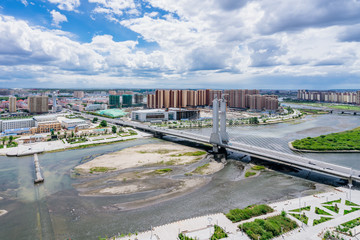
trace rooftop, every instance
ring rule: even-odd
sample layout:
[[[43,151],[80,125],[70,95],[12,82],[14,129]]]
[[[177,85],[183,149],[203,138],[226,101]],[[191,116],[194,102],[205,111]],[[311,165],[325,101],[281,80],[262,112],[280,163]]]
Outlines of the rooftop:
[[[102,110],[95,112],[99,114],[108,116],[113,117],[122,117],[128,114],[124,111],[120,109],[105,109],[107,110]]]

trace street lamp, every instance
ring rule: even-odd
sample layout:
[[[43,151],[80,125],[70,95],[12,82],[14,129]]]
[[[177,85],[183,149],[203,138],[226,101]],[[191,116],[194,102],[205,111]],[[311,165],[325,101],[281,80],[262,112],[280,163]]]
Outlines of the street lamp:
[[[151,228],[151,235],[150,239],[152,240],[153,234],[152,229],[152,225]]]
[[[212,235],[211,228],[211,224],[212,218],[210,217],[208,217],[209,224],[210,228],[209,226],[210,239]]]

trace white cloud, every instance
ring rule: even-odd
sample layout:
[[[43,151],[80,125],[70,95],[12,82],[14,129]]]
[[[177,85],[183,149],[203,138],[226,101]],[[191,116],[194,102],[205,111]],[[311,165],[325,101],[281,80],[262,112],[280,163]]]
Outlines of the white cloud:
[[[102,79],[109,84],[116,82],[129,84],[130,79],[134,79],[134,84],[139,84],[146,79],[149,84],[161,83],[165,86],[177,86],[181,80],[183,87],[202,87],[207,81],[211,84],[222,83],[231,85],[252,84],[254,79],[273,77],[328,77],[346,75],[360,76],[360,34],[356,30],[359,26],[357,1],[323,0],[304,0],[309,5],[293,0],[285,1],[250,0],[246,1],[230,0],[219,1],[215,0],[196,1],[190,0],[145,0],[145,3],[132,0],[87,0],[94,3],[92,13],[103,14],[111,21],[116,22],[138,34],[138,40],[126,41],[114,41],[113,36],[122,36],[116,32],[112,35],[95,35],[89,43],[80,43],[71,39],[77,39],[69,33],[58,30],[49,30],[7,17],[2,17],[0,21],[0,32],[9,32],[9,35],[0,35],[0,65],[8,65],[12,72],[24,69],[43,81],[58,74],[69,82],[85,83],[96,82],[101,86]],[[59,26],[62,22],[67,21],[66,16],[52,10],[54,25]],[[25,64],[34,66],[47,65],[44,69],[24,67]],[[336,7],[342,12],[342,16],[332,16]],[[49,0],[57,4],[75,2],[71,1]],[[142,45],[143,40],[152,43],[150,48]],[[326,1],[331,1],[335,6],[327,6]],[[66,9],[75,9],[80,3],[76,4]],[[139,13],[142,6],[147,11]],[[344,6],[339,6],[338,2],[344,2]]]
[[[65,15],[61,14],[61,13],[54,10],[53,10],[50,12],[52,16],[52,25],[56,27],[60,27],[60,23],[65,22],[67,22],[67,19]]]
[[[22,1],[20,2],[26,6],[28,6],[28,4],[27,0],[20,0]]]
[[[120,16],[124,14],[124,12],[128,13],[129,14],[135,15],[139,13],[136,9],[136,5],[133,0],[88,0],[90,4],[91,3],[97,3],[97,7],[92,11],[95,13],[107,14],[115,16]]]
[[[57,7],[62,10],[70,11],[74,11],[76,8],[80,6],[80,0],[48,0],[50,3],[57,4]]]

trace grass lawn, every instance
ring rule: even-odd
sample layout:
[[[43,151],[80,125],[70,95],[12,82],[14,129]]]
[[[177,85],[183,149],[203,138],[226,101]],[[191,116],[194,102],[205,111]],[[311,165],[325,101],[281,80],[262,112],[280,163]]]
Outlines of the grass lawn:
[[[194,238],[188,237],[185,235],[181,233],[178,235],[178,239],[181,240],[197,240]]]
[[[346,200],[345,203],[347,206],[359,206],[359,205],[352,202],[348,200]]]
[[[290,215],[305,223],[306,225],[308,222],[308,218],[305,214],[301,214],[289,213]]]
[[[360,208],[354,208],[354,207],[350,210],[344,210],[344,215],[354,212],[360,210]]]
[[[298,212],[306,210],[304,211],[310,211],[311,206],[310,208],[310,206],[305,206],[307,207],[297,208],[299,209],[289,210],[292,212]]]
[[[295,140],[292,144],[294,148],[302,150],[314,150],[318,151],[333,150],[360,150],[360,127],[351,130],[337,133],[333,133],[326,135],[322,135],[318,137],[313,138],[309,137],[299,140]]]
[[[323,207],[328,209],[336,213],[339,213],[339,208],[335,206],[323,206]]]
[[[331,214],[317,207],[315,209],[315,213],[319,215],[331,215]]]
[[[216,240],[228,237],[228,236],[224,230],[220,227],[218,225],[214,225],[214,234],[211,236],[210,240]]]
[[[322,217],[318,220],[316,219],[314,219],[313,224],[313,226],[320,224],[333,219],[334,218]]]
[[[343,226],[346,228],[350,229],[356,227],[356,226],[360,226],[360,218],[355,218],[357,219],[354,219],[345,223],[341,224]]]
[[[327,202],[321,203],[323,204],[332,205],[330,204],[337,203],[341,203],[341,199],[337,199],[339,200],[335,200]]]
[[[267,239],[271,239],[282,234],[292,230],[298,227],[296,222],[284,216],[279,215],[265,219],[257,219],[254,221],[245,223],[239,226],[251,239],[256,240],[260,239],[264,240]]]

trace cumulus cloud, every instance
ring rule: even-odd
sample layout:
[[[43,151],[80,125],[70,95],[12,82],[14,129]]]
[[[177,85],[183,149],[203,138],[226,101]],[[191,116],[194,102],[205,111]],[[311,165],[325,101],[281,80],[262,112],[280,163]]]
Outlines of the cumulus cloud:
[[[359,28],[360,14],[359,1],[335,0],[306,0],[302,1],[290,0],[286,1],[250,0],[239,1],[233,0],[208,0],[204,1],[182,0],[87,0],[91,5],[91,13],[105,15],[108,20],[115,22],[137,34],[133,40],[123,41],[115,41],[113,36],[120,36],[116,31],[111,35],[96,35],[87,43],[78,43],[70,33],[44,29],[10,17],[2,17],[0,23],[0,32],[10,32],[11,34],[0,36],[0,66],[7,66],[14,71],[21,66],[47,66],[48,74],[40,74],[46,70],[35,68],[24,68],[42,81],[57,74],[67,79],[82,83],[104,79],[110,84],[118,78],[121,83],[134,79],[134,84],[139,84],[145,79],[152,84],[161,82],[167,86],[176,86],[180,80],[187,87],[202,87],[207,83],[215,85],[221,77],[222,83],[232,85],[244,85],[254,83],[255,79],[279,79],[321,77],[325,78],[341,74],[348,76],[360,76],[360,35]],[[80,5],[80,1],[71,1],[49,0],[65,10],[75,9]],[[53,10],[54,16],[54,24],[58,26],[67,20],[65,16]]]
[[[324,27],[334,25],[344,25],[355,22],[360,20],[360,1],[334,0],[304,0],[300,1],[294,0],[289,0],[285,1],[281,0],[274,0],[272,1],[262,1],[261,6],[264,15],[262,19],[258,24],[257,27],[261,33],[268,34],[284,31],[298,31],[310,27]]]
[[[70,39],[63,35],[58,35],[53,31],[46,31],[38,27],[29,26],[27,22],[14,19],[13,17],[4,16],[0,16],[0,31],[9,33],[0,36],[0,65],[36,65],[47,65],[57,67],[55,68],[70,69],[77,71],[86,70],[90,72],[100,70],[103,66],[102,57],[90,49]]]
[[[339,33],[338,38],[340,41],[349,42],[360,42],[360,24],[357,24],[349,26],[344,29]]]
[[[61,14],[61,13],[54,10],[53,10],[50,12],[52,16],[52,25],[56,27],[60,27],[60,23],[65,22],[67,22],[67,19],[65,15]]]
[[[135,15],[139,13],[137,9],[136,10],[136,5],[133,0],[87,0],[91,3],[96,3],[97,5],[95,9],[92,11],[95,13],[106,14],[110,16],[110,20],[114,18],[114,16],[120,16],[124,14],[125,12],[129,14],[135,14]]]
[[[48,0],[50,3],[57,4],[57,7],[62,10],[70,11],[74,11],[76,8],[80,6],[80,0]]]

